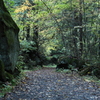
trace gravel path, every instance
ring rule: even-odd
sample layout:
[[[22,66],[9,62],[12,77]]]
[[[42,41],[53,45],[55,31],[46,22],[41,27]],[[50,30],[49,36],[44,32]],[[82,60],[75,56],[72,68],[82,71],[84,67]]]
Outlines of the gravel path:
[[[100,100],[100,86],[98,86],[93,82],[87,82],[85,81],[76,74],[64,74],[56,72],[55,69],[51,68],[45,68],[40,70],[34,71],[30,71],[26,73],[26,76],[24,80],[17,86],[16,86],[14,90],[5,97],[5,99],[0,99],[3,100]]]

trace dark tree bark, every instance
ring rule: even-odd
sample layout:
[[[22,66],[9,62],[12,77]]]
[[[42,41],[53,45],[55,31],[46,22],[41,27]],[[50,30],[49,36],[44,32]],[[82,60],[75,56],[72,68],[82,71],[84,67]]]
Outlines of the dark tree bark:
[[[36,26],[38,25],[34,26],[34,35],[33,40],[35,41],[37,50],[36,51],[36,55],[40,61],[40,66],[43,67],[43,64],[41,56],[39,51],[39,47],[38,34],[38,26]]]
[[[80,37],[80,55],[82,55],[83,51],[83,42],[82,44],[83,40],[82,42],[83,38],[83,32],[82,23],[83,25],[82,21],[83,17],[82,19],[82,6],[83,0],[80,0],[79,4],[80,6],[79,19],[79,25],[80,27],[79,31]]]
[[[26,32],[27,32],[26,36],[26,40],[29,41],[30,39],[30,25],[28,24],[26,28]]]

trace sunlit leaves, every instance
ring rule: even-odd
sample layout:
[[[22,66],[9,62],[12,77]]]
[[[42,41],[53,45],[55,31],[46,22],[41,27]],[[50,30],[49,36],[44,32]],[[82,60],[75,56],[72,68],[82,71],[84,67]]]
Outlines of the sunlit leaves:
[[[29,5],[32,6],[31,5],[28,0],[26,0],[23,5],[22,5],[18,7],[17,8],[15,11],[16,13],[23,12],[27,10],[31,10],[31,7],[29,7]]]
[[[23,6],[25,5],[22,6],[14,11],[17,13],[21,12],[25,12],[24,11],[29,9],[30,11],[31,8],[27,6]]]
[[[46,17],[48,15],[47,11],[41,11],[40,13],[39,11],[37,15],[36,13],[36,17],[39,19],[40,18]]]
[[[94,41],[94,35],[99,36],[100,22],[99,23],[100,16],[99,14],[100,10],[99,5],[100,7],[100,1],[98,0],[32,0],[34,4],[35,3],[34,7],[30,4],[28,0],[26,0],[21,6],[17,7],[16,8],[15,12],[17,13],[15,17],[14,17],[20,25],[19,24],[21,31],[25,26],[26,28],[26,24],[29,24],[31,27],[31,31],[34,25],[38,25],[39,29],[39,37],[41,44],[45,50],[49,51],[54,48],[55,48],[57,44],[58,46],[64,44],[62,41],[65,41],[65,44],[67,44],[69,51],[74,47],[73,50],[75,50],[74,44],[73,42],[75,38],[77,42],[76,44],[78,48],[80,47],[80,43],[79,32],[82,27],[83,30],[85,35],[83,35],[83,39],[81,39],[88,42],[83,44],[83,45],[87,44],[86,46],[88,47],[89,42],[91,45]],[[79,20],[79,13],[82,13],[82,25],[77,24]],[[77,36],[71,35],[73,34],[73,30],[76,30],[75,35]],[[34,10],[31,9],[34,8]],[[62,39],[65,38],[65,40]],[[79,3],[82,2],[81,4]],[[29,33],[32,34],[34,33]]]
[[[59,4],[55,6],[55,9],[59,9],[63,10],[64,9],[68,9],[70,6],[70,4]]]
[[[26,52],[29,52],[29,50],[35,50],[37,48],[32,46],[32,45],[35,45],[35,42],[34,41],[31,41],[30,42],[26,40],[20,42],[21,47],[22,51],[26,51]],[[32,45],[31,45],[32,44]]]
[[[9,7],[10,7],[14,6],[14,1],[12,0],[3,0],[7,8],[10,9]]]

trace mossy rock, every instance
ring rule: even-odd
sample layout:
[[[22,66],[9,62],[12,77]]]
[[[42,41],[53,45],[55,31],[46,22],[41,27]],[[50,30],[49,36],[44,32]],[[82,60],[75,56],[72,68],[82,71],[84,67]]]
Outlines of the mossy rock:
[[[2,60],[0,60],[0,81],[6,81],[6,74],[4,68],[4,64]]]
[[[12,81],[14,78],[15,77],[11,74],[7,72],[6,73],[6,77],[8,81]]]
[[[4,64],[2,60],[0,60],[0,81],[5,82],[6,81],[10,81],[14,78],[13,75],[8,72],[7,73],[4,69]]]
[[[8,30],[5,32],[7,40],[9,46],[12,46],[14,42],[14,33],[13,35],[12,30]],[[9,33],[10,33],[10,34],[9,35]]]

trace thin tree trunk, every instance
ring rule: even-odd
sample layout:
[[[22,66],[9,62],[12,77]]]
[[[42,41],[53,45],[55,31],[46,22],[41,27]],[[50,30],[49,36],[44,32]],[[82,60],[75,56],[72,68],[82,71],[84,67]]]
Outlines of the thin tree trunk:
[[[80,0],[79,5],[80,5],[79,18],[79,23],[80,29],[79,30],[80,38],[79,36],[80,42],[80,56],[82,56],[83,50],[83,40],[82,42],[83,38],[83,32],[82,23],[83,25],[82,20],[82,6],[83,0]]]

